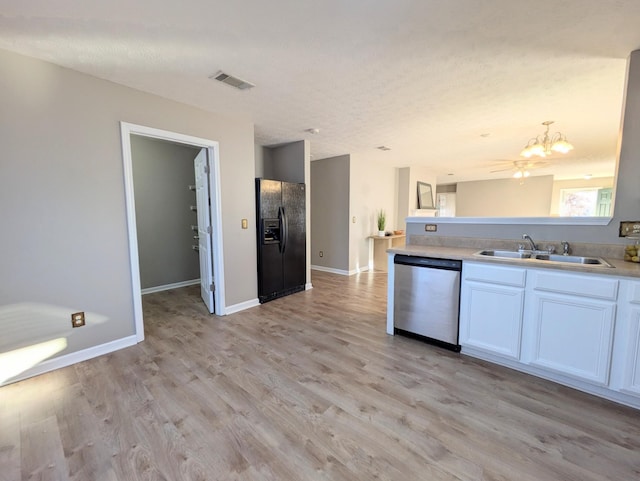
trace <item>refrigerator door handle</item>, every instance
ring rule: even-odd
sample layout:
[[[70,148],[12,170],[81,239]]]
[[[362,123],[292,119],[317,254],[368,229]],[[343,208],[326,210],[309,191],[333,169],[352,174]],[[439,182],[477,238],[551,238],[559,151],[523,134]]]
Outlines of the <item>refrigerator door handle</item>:
[[[282,247],[281,251],[284,253],[286,249],[287,240],[288,234],[288,221],[286,213],[284,207],[280,207],[281,213],[281,247]]]

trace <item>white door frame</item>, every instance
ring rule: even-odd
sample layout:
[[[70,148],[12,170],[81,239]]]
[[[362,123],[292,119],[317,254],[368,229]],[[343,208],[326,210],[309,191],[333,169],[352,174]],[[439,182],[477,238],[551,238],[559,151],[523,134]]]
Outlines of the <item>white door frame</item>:
[[[214,261],[214,277],[216,281],[216,288],[214,294],[216,310],[215,314],[223,316],[226,312],[225,304],[224,285],[223,243],[220,181],[219,144],[215,141],[120,121],[124,172],[126,205],[133,301],[134,307],[134,317],[136,337],[138,342],[144,341],[144,328],[137,234],[132,160],[130,135],[136,135],[176,142],[203,148],[207,148],[210,161],[211,174],[210,178],[216,184],[210,186],[212,219],[212,241]]]

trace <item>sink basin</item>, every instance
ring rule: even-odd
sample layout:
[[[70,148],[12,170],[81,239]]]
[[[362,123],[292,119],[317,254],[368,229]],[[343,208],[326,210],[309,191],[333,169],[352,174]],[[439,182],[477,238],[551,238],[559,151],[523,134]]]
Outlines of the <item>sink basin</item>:
[[[539,254],[535,256],[535,260],[540,260],[570,263],[592,265],[602,265],[608,267],[613,267],[603,259],[595,257],[588,257],[567,255],[551,254]]]
[[[476,255],[480,256],[501,258],[514,259],[527,259],[533,261],[543,261],[564,263],[590,265],[591,266],[614,267],[603,259],[598,257],[589,257],[554,254],[535,254],[531,252],[525,251],[493,250],[484,250],[476,253]]]
[[[502,250],[484,250],[477,253],[477,255],[498,257],[505,258],[528,259],[532,257],[532,254],[529,252],[525,252]]]

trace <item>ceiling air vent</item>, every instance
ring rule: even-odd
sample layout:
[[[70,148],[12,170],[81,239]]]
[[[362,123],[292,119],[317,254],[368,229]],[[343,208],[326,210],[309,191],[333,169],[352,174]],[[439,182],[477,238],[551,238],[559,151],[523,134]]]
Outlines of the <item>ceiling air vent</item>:
[[[214,79],[231,86],[241,90],[247,90],[251,88],[255,87],[255,85],[243,80],[220,71],[214,75],[208,78]]]

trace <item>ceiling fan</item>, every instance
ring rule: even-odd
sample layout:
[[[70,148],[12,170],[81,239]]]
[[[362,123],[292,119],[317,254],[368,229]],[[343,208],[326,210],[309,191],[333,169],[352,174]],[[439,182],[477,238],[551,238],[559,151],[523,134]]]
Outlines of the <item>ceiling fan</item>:
[[[490,171],[490,173],[504,172],[512,170],[514,171],[513,178],[520,179],[522,184],[526,177],[530,177],[530,170],[546,166],[550,163],[545,161],[523,160],[519,160],[513,161],[509,160],[503,162],[510,164],[509,166],[504,168]]]

